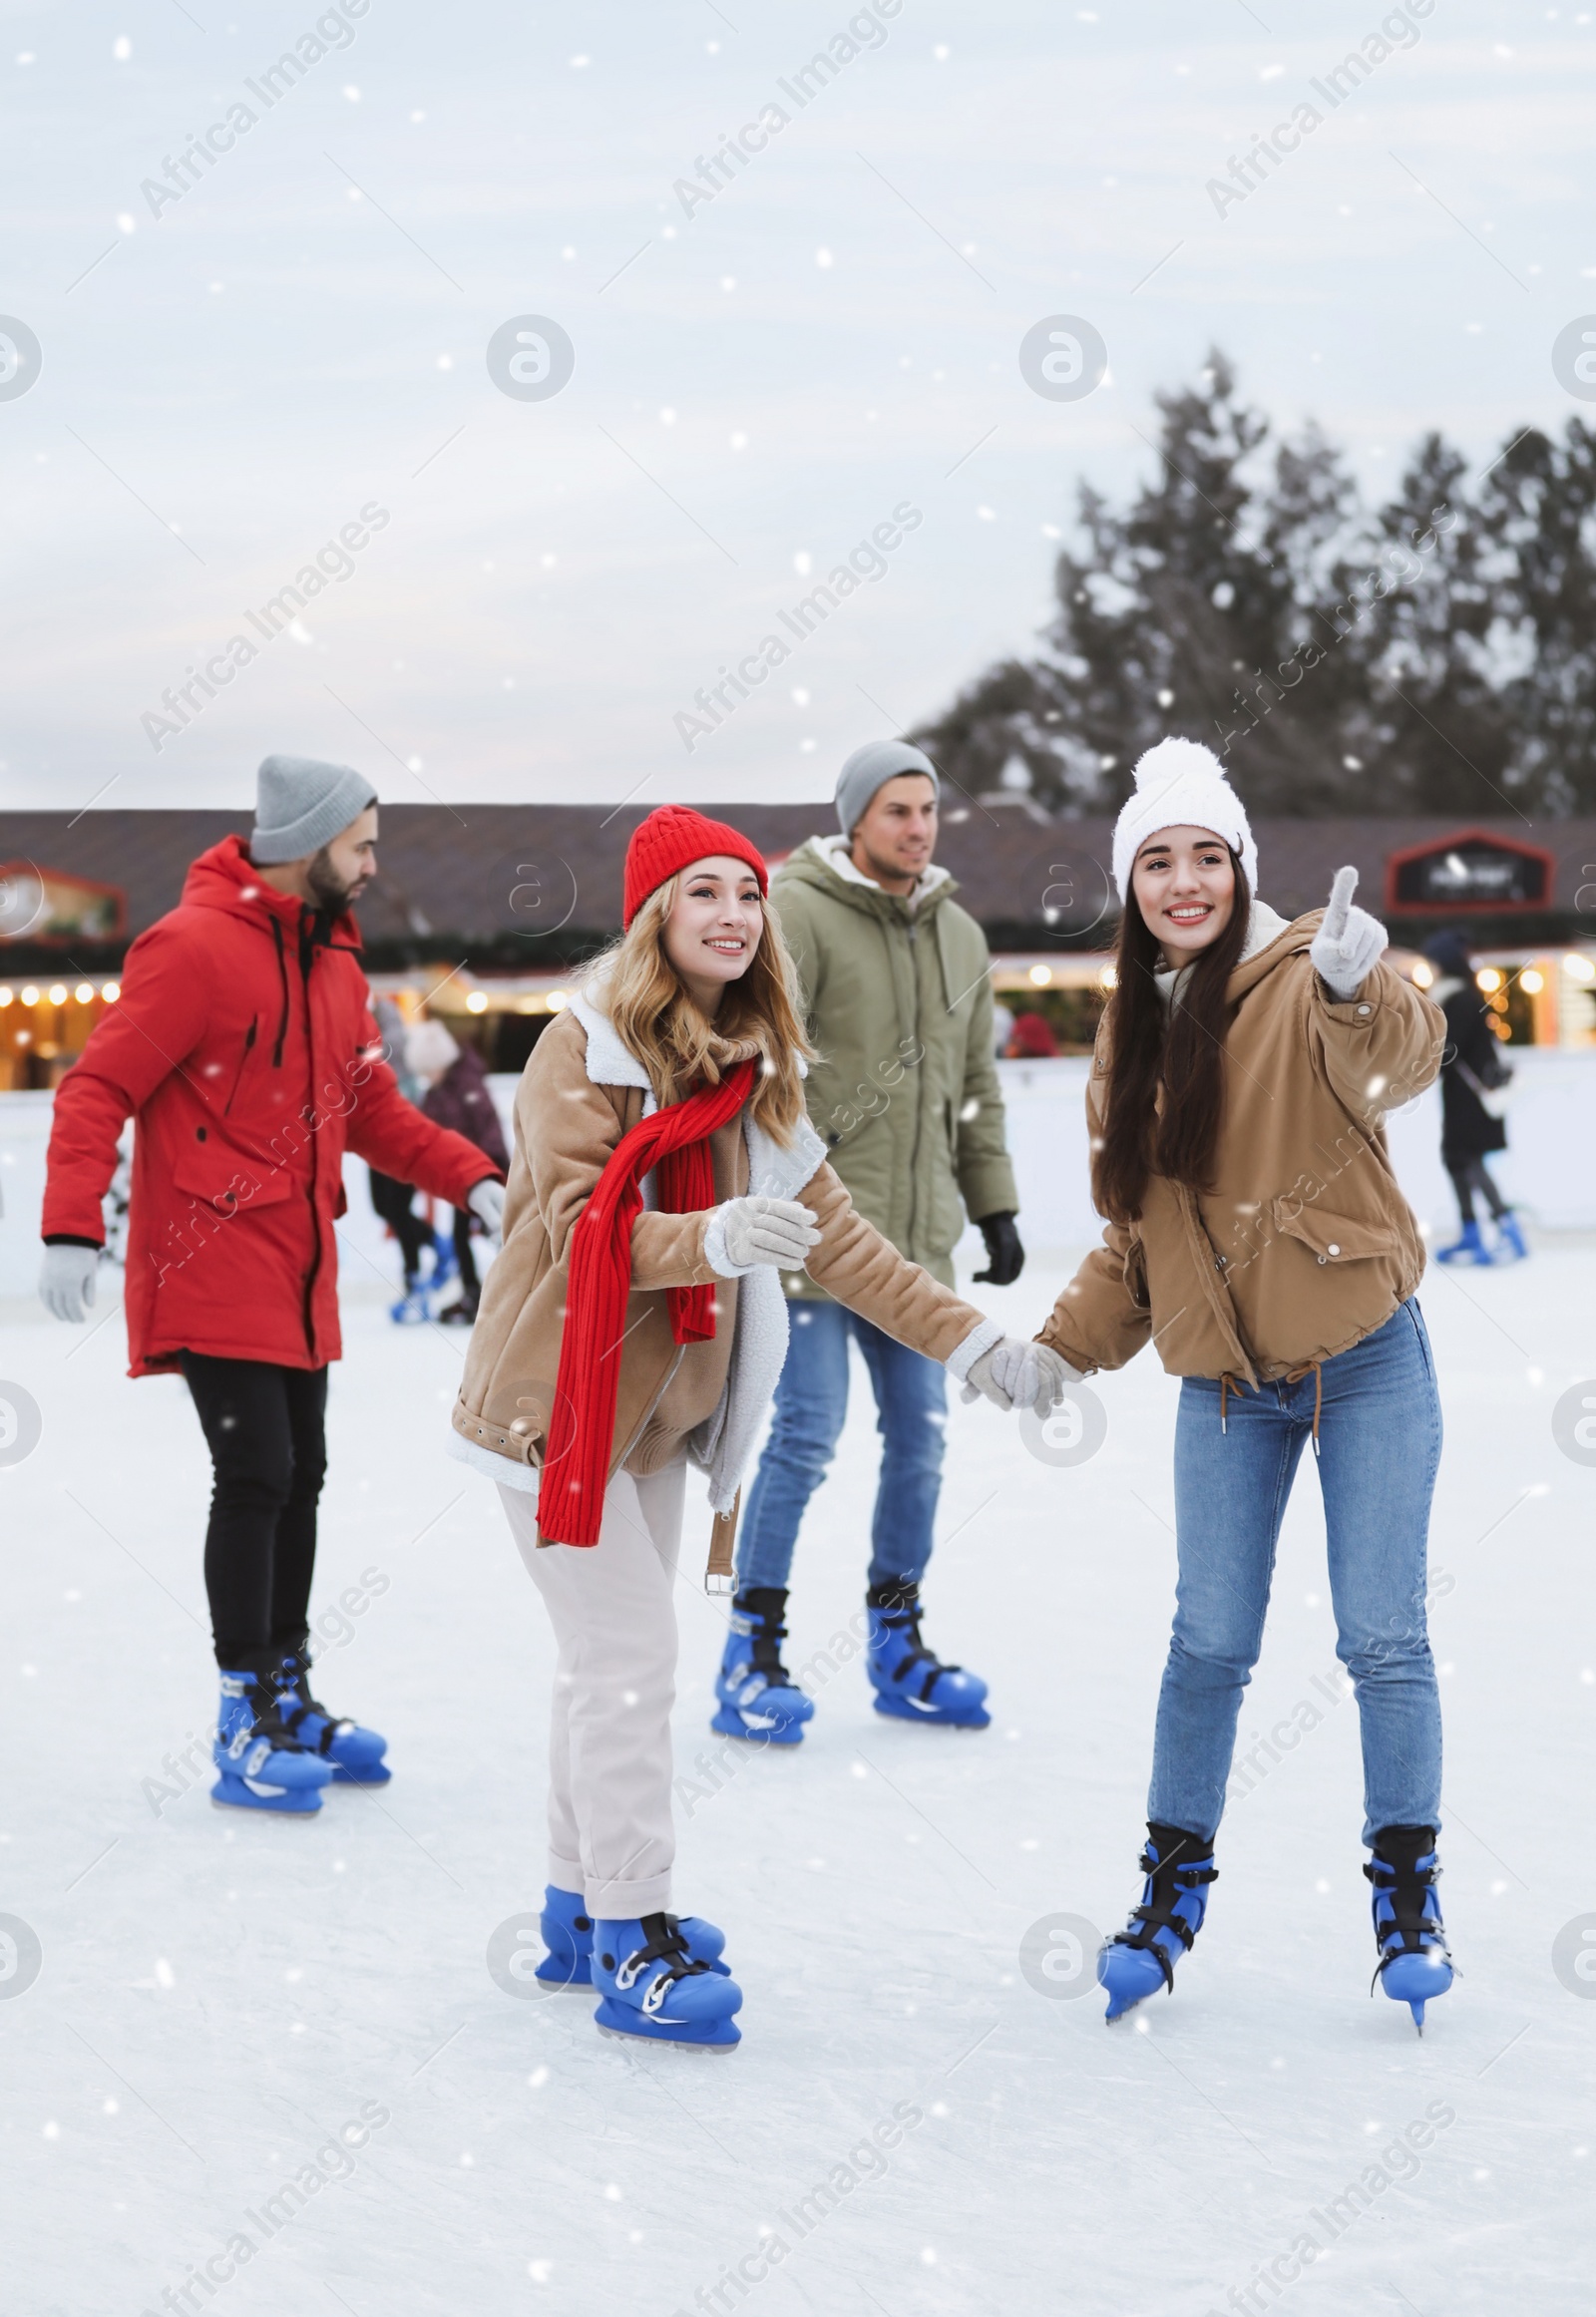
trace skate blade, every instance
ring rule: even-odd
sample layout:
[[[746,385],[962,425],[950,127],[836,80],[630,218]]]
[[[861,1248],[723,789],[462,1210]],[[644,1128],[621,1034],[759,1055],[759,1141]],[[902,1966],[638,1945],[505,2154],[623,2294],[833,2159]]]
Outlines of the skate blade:
[[[728,2037],[716,2042],[711,2042],[652,2034],[641,2034],[613,2027],[602,2021],[596,2021],[599,2035],[633,2048],[642,2045],[698,2056],[725,2056],[736,2049],[741,2040],[740,2033],[734,2029]]]
[[[379,1761],[366,1768],[357,1768],[340,1763],[334,1765],[331,1782],[361,1785],[379,1785],[390,1781],[394,1772],[384,1763]]]

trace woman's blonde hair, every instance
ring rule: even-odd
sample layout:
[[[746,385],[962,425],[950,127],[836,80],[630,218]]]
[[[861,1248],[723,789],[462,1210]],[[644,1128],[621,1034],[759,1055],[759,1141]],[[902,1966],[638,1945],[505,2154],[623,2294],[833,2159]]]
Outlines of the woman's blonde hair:
[[[762,899],[763,935],[745,973],[727,984],[712,1023],[692,1000],[664,948],[664,931],[680,887],[680,876],[672,876],[643,901],[624,936],[596,962],[594,977],[602,984],[602,1003],[623,1042],[645,1068],[661,1108],[678,1100],[700,1083],[718,1084],[724,1073],[751,1056],[761,1061],[750,1103],[755,1121],[781,1145],[790,1145],[805,1108],[800,1063],[815,1058],[803,1025],[797,974],[773,911]]]

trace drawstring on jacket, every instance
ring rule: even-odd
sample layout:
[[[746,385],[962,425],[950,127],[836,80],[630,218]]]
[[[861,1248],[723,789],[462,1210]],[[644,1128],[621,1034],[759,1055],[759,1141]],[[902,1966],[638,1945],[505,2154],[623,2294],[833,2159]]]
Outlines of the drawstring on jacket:
[[[1320,1435],[1323,1383],[1323,1360],[1314,1360],[1288,1371],[1281,1380],[1289,1384],[1299,1381],[1310,1372],[1314,1373],[1316,1382],[1315,1403],[1312,1431],[1313,1448],[1317,1458],[1321,1452]],[[1243,1386],[1226,1370],[1220,1376],[1221,1392],[1220,1410],[1222,1435],[1228,1433],[1227,1402],[1229,1390],[1234,1389],[1239,1393]]]
[[[282,931],[278,920],[274,914],[270,920],[277,958],[282,1001],[282,1011],[274,1049],[272,1067],[281,1067],[285,1040],[290,1020],[290,998]]]

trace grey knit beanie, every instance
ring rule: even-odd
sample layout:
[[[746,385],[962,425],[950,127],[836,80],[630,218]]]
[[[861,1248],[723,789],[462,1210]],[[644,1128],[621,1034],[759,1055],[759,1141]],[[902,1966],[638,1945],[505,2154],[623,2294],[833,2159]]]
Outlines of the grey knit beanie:
[[[940,777],[930,759],[919,749],[907,742],[895,740],[870,742],[850,754],[838,777],[835,800],[841,834],[850,838],[881,786],[898,774],[915,773],[929,777],[940,802]]]
[[[314,855],[378,800],[371,780],[350,768],[286,755],[270,755],[258,768],[255,826],[250,839],[250,857],[259,866],[272,866]]]

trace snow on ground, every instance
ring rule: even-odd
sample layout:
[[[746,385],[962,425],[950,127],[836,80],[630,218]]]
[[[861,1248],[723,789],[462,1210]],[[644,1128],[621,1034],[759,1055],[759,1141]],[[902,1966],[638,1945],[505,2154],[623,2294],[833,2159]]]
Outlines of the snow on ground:
[[[1544,1241],[1520,1271],[1432,1277],[1424,1289],[1449,1423],[1433,1535],[1434,1632],[1447,1716],[1445,1906],[1463,1974],[1419,2043],[1402,2008],[1373,1999],[1354,1706],[1335,1703],[1334,1637],[1311,1469],[1288,1515],[1262,1667],[1242,1733],[1266,1733],[1306,1699],[1325,1720],[1235,1804],[1220,1837],[1221,1882],[1174,1999],[1110,2031],[1060,1941],[1032,1985],[1021,1955],[1072,1917],[1087,1949],[1136,1896],[1139,1833],[1173,1573],[1170,1443],[1176,1387],[1147,1356],[1102,1384],[1107,1443],[1091,1461],[1057,1469],[986,1406],[955,1406],[929,1635],[990,1678],[997,1718],[985,1735],[911,1730],[873,1715],[857,1664],[819,1673],[818,1712],[800,1748],[731,1750],[706,1729],[724,1608],[697,1590],[708,1517],[695,1489],[680,1598],[681,1904],[726,1928],[745,1997],[743,2046],[726,2060],[643,2051],[599,2038],[590,2003],[507,1992],[488,1966],[542,1896],[542,1779],[552,1647],[492,1489],[443,1453],[462,1344],[451,1331],[391,1327],[358,1259],[347,1299],[347,1359],[333,1374],[318,1687],[389,1734],[395,1781],[379,1794],[333,1789],[318,1821],[245,1819],[214,1811],[180,1761],[214,1713],[200,1557],[208,1479],[199,1429],[180,1382],[128,1382],[118,1317],[77,1332],[19,1300],[0,1306],[0,1375],[26,1385],[43,1417],[37,1448],[0,1474],[0,2192],[10,2317],[137,2317],[138,2311],[670,2317],[672,2311],[1202,2317],[1203,2311],[1547,2312],[1588,2309],[1596,1979],[1553,1968],[1558,1935],[1582,1916],[1596,1930],[1596,1867],[1589,1842],[1595,1475],[1556,1447],[1552,1408],[1570,1383],[1596,1373],[1596,1250]],[[833,1476],[815,1502],[794,1598],[795,1662],[846,1629],[862,1595],[873,1415],[862,1383]],[[1061,1257],[990,1306],[1032,1328],[1068,1271]],[[1291,2248],[1307,2232],[1331,2249],[1294,2282]]]

